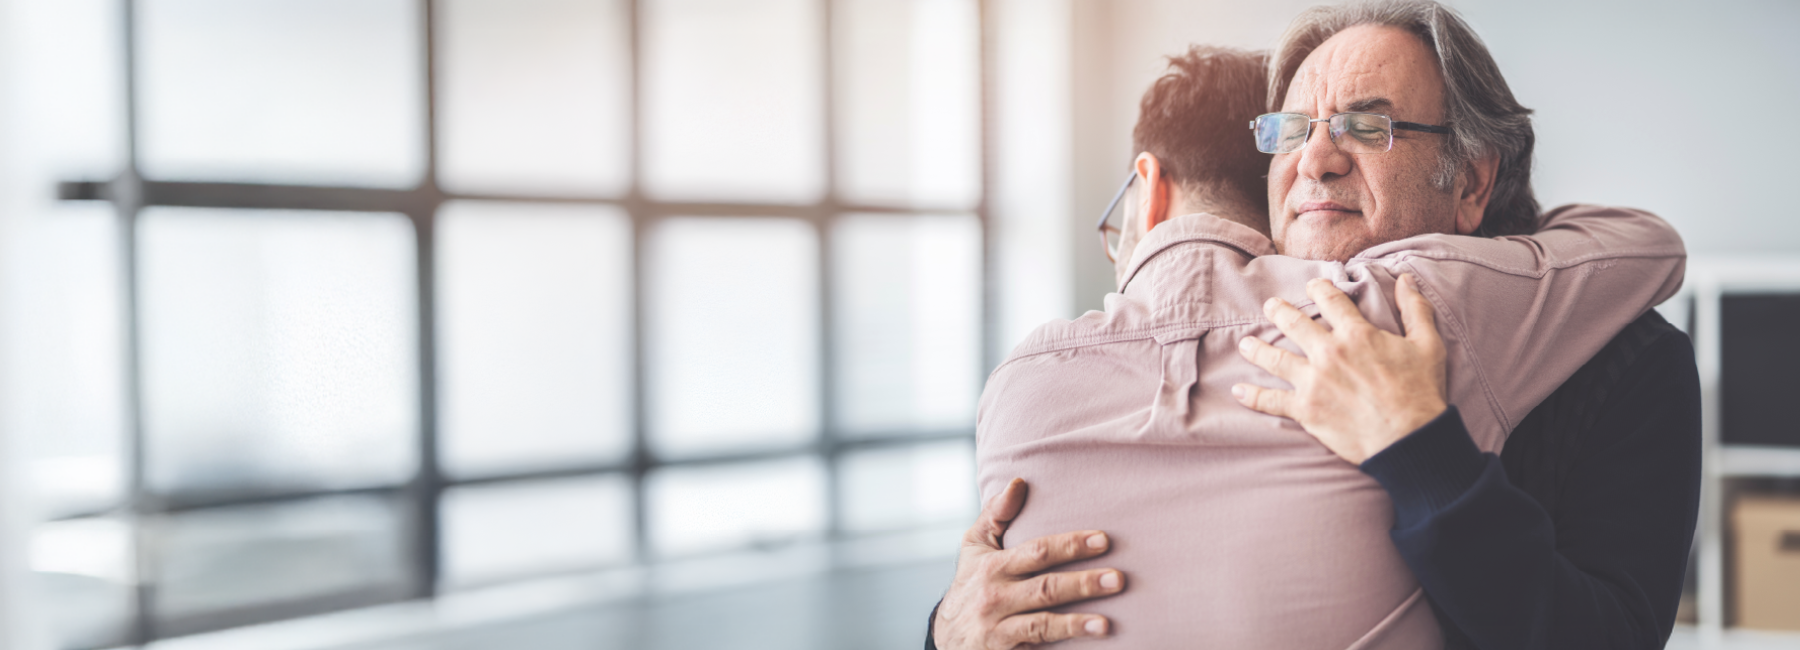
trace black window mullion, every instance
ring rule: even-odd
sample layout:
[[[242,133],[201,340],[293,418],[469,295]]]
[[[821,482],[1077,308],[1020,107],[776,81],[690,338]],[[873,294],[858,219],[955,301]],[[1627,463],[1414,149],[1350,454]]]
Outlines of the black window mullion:
[[[825,190],[815,224],[818,246],[817,278],[818,306],[818,324],[819,440],[826,479],[826,535],[834,540],[842,535],[843,480],[840,469],[841,436],[837,426],[835,341],[839,340],[834,310],[835,275],[832,271],[835,245],[832,236],[832,227],[840,216],[836,140],[836,106],[833,50],[836,33],[833,23],[833,6],[836,0],[815,0],[818,4],[819,45],[821,49],[820,64],[817,74],[821,75],[822,156]]]
[[[440,588],[442,548],[441,503],[444,485],[439,456],[437,393],[435,219],[442,200],[437,188],[438,150],[437,97],[436,3],[432,0],[419,0],[419,24],[423,69],[423,123],[424,171],[407,215],[415,230],[417,294],[419,429],[417,433],[417,471],[407,492],[412,519],[411,532],[414,587],[413,594],[421,599],[435,596]]]
[[[141,646],[156,638],[154,579],[156,563],[151,529],[160,514],[152,511],[153,500],[148,481],[147,443],[143,419],[143,402],[138,245],[137,225],[145,201],[140,170],[140,121],[137,58],[137,1],[120,0],[123,80],[125,158],[123,171],[110,185],[108,193],[118,218],[121,265],[123,272],[123,312],[125,319],[126,433],[130,456],[126,470],[129,494],[127,508],[131,545],[133,585],[128,643]]]
[[[648,564],[653,558],[649,531],[650,519],[646,477],[654,462],[649,446],[646,347],[646,297],[648,290],[646,251],[653,215],[643,197],[644,156],[643,151],[644,100],[642,91],[644,70],[643,53],[643,0],[626,0],[628,33],[628,91],[630,95],[629,128],[629,180],[625,205],[631,227],[631,257],[632,273],[630,294],[633,392],[631,399],[632,439],[628,467],[632,504],[633,556],[639,564]]]

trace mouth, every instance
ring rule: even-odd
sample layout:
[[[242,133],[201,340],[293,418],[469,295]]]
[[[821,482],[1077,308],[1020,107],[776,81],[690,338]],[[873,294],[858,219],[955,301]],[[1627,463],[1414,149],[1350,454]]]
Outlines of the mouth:
[[[1355,210],[1334,201],[1316,201],[1303,203],[1296,211],[1296,218],[1325,218],[1358,217],[1362,214],[1360,210]]]

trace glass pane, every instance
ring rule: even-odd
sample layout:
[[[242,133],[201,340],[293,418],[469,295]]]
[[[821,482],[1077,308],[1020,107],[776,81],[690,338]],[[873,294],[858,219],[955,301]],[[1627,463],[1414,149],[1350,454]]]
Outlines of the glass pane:
[[[140,219],[144,414],[151,486],[160,491],[219,490],[300,486],[343,487],[404,481],[414,467],[418,409],[415,260],[411,224],[398,215],[153,208]]]
[[[505,578],[623,563],[631,559],[634,536],[633,503],[630,480],[622,475],[603,476],[454,488],[445,494],[443,508],[444,571],[447,582],[460,585],[476,584]]]
[[[869,203],[968,208],[980,198],[979,24],[976,0],[834,0],[836,31],[834,40],[840,189],[849,200]]]
[[[32,188],[21,193],[47,205],[56,199],[47,189],[56,181],[112,178],[124,160],[124,92],[121,3],[116,0],[58,0],[54,2],[17,2],[8,9],[9,69],[9,118],[29,127],[15,129],[8,135],[7,151],[15,166],[8,171],[28,182],[44,183],[41,190],[25,183],[14,187]]]
[[[627,217],[612,207],[576,207],[463,202],[444,207],[438,230],[440,388],[439,405],[443,463],[451,473],[466,475],[616,461],[627,455],[632,438],[631,231]]]
[[[982,381],[980,355],[981,248],[979,222],[970,215],[850,215],[839,220],[834,229],[834,310],[839,332],[836,342],[838,417],[844,431],[850,435],[953,428],[972,429],[974,409]]]
[[[645,181],[649,191],[658,197],[702,200],[811,201],[823,192],[822,61],[820,0],[646,0],[643,13]]]
[[[441,183],[456,191],[549,192],[576,194],[612,194],[624,191],[630,166],[630,109],[629,26],[625,3],[619,0],[447,0],[438,4],[439,42]]]
[[[878,531],[969,521],[977,513],[977,493],[974,481],[974,445],[966,439],[946,442],[852,452],[843,456],[840,476],[844,527],[852,531]]]
[[[393,500],[377,497],[343,496],[288,503],[212,509],[173,514],[158,526],[155,606],[158,619],[175,620],[210,613],[341,595],[361,603],[404,594],[409,578],[402,511]]]
[[[151,177],[411,186],[423,170],[422,71],[418,2],[409,0],[146,0],[139,3],[143,154],[146,173]]]
[[[818,534],[825,529],[825,473],[821,460],[810,456],[784,460],[730,465],[683,467],[660,470],[646,478],[652,547],[657,554],[667,557],[753,545],[772,546]]]
[[[8,418],[27,446],[34,503],[49,517],[104,510],[118,503],[124,493],[123,462],[126,429],[123,282],[116,217],[109,205],[72,204],[47,209],[18,230],[24,245],[13,248],[18,268],[30,269],[13,294],[23,308],[13,315],[10,363],[23,381],[12,382],[13,408]]]
[[[119,520],[93,518],[44,523],[34,527],[31,540],[30,563],[36,579],[37,590],[33,599],[35,613],[43,617],[55,648],[102,647],[120,643],[127,633],[132,614],[133,567],[129,526]]]
[[[116,504],[123,491],[121,456],[126,428],[125,403],[123,281],[116,217],[108,204],[59,202],[53,189],[58,181],[111,178],[119,172],[124,150],[121,3],[114,0],[61,0],[12,4],[7,8],[8,118],[18,125],[6,136],[8,221],[7,272],[5,340],[0,342],[5,363],[3,428],[21,440],[18,470],[25,471],[38,514],[56,517],[103,510]]]
[[[819,428],[817,243],[812,225],[797,220],[676,218],[657,224],[649,243],[648,341],[649,413],[653,450],[665,456],[794,445],[814,438]]]
[[[811,224],[795,220],[706,220],[698,217],[659,222],[650,239],[650,295],[646,295],[648,314],[648,368],[652,448],[662,457],[794,445],[815,437],[819,428],[819,298],[819,250]]]

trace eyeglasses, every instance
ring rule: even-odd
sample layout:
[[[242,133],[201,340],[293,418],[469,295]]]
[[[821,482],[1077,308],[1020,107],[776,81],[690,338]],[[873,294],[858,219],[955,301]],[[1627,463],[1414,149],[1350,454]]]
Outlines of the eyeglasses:
[[[1291,153],[1302,149],[1309,137],[1313,123],[1327,122],[1330,139],[1341,151],[1351,154],[1383,153],[1391,149],[1394,129],[1440,134],[1451,134],[1450,127],[1406,122],[1393,121],[1386,115],[1366,113],[1338,113],[1327,118],[1315,119],[1301,113],[1271,113],[1257,116],[1250,124],[1259,152],[1275,154]]]
[[[1120,187],[1101,216],[1097,225],[1105,254],[1109,260],[1116,262],[1122,231],[1122,224],[1116,223],[1111,218],[1127,191],[1131,186],[1136,176],[1134,172],[1129,174],[1126,180]]]

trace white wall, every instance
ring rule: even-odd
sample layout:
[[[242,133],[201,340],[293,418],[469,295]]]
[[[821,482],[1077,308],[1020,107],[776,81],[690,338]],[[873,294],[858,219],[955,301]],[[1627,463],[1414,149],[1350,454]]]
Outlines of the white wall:
[[[1633,206],[1657,212],[1676,225],[1695,254],[1800,253],[1800,212],[1784,187],[1800,176],[1800,126],[1787,116],[1800,102],[1800,3],[1784,0],[1723,0],[1707,3],[1612,0],[1452,0],[1489,45],[1520,101],[1537,111],[1538,159],[1534,184],[1545,207],[1578,201]],[[1074,295],[1079,309],[1095,309],[1113,282],[1105,258],[1089,245],[1091,223],[1127,170],[1137,100],[1164,67],[1162,58],[1196,42],[1260,49],[1271,47],[1286,23],[1310,1],[1076,0],[1073,83],[1074,129]]]
[[[1800,3],[1782,0],[1722,0],[1707,3],[1519,0],[1467,0],[1456,3],[1488,42],[1521,102],[1537,111],[1538,155],[1535,184],[1545,206],[1578,201],[1630,205],[1659,213],[1678,227],[1693,254],[1772,252],[1800,254],[1800,207],[1786,188],[1800,176],[1800,126],[1787,117],[1800,103]]]

